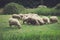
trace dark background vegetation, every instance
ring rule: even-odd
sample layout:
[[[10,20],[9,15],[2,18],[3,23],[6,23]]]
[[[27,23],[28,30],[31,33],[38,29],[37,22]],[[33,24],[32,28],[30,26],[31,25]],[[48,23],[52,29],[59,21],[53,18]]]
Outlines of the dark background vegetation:
[[[0,8],[5,6],[5,4],[12,2],[18,3],[23,5],[24,7],[29,8],[34,8],[41,4],[41,1],[42,0],[0,0]],[[42,4],[48,6],[49,7],[53,7],[57,4],[60,3],[60,0],[43,0],[43,3]]]

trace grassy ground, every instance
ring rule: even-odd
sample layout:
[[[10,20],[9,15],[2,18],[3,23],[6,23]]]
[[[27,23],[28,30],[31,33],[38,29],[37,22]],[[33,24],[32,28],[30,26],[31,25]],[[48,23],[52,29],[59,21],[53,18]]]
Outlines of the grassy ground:
[[[8,19],[12,16],[10,15],[0,15],[0,40],[60,40],[60,21],[59,22],[59,23],[50,24],[42,25],[30,25],[22,24],[22,28],[20,29],[19,29],[16,27],[14,27],[10,28],[8,24]],[[60,16],[58,16],[59,20],[60,20]]]

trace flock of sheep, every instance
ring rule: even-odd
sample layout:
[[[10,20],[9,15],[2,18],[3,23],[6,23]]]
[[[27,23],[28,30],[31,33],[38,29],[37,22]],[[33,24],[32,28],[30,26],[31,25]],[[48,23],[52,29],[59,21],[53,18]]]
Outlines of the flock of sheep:
[[[13,14],[11,18],[9,18],[9,26],[11,27],[13,25],[17,26],[20,30],[21,26],[21,23],[18,21],[21,20],[23,21],[23,24],[27,24],[36,25],[41,25],[53,23],[58,22],[58,17],[56,16],[52,16],[48,18],[47,16],[41,16],[41,18],[38,14],[34,14],[31,13],[27,14]]]

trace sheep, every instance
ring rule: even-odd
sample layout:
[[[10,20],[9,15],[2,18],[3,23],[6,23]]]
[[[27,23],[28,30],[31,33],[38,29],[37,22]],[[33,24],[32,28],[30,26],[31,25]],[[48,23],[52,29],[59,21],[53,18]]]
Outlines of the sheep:
[[[46,23],[50,24],[50,21],[48,17],[44,16],[42,18],[45,24],[48,24]]]
[[[39,24],[37,20],[33,18],[28,18],[25,20],[23,21],[27,23],[27,24],[38,25]]]
[[[41,17],[37,16],[38,17],[35,17],[38,21],[40,25],[43,25],[44,23],[43,19]]]
[[[50,18],[50,22],[53,23],[59,22],[58,21],[58,17],[56,16],[51,16]]]
[[[37,14],[30,14],[30,13],[29,14],[24,14],[23,18],[22,19],[23,20],[23,25],[24,23],[27,23],[27,24],[44,24],[43,20],[40,19],[40,21],[38,17],[39,17]],[[34,20],[34,21],[33,21]],[[33,23],[32,23],[33,22]]]
[[[33,17],[29,16],[27,17],[25,17],[23,21],[23,25],[25,23],[30,24],[34,24],[32,25],[38,24],[38,21],[32,16]]]
[[[39,25],[43,25],[44,23],[44,21],[42,20],[43,19],[38,16],[33,16],[31,17],[26,18],[28,19],[23,20],[23,24],[25,22],[28,24]]]
[[[21,18],[18,14],[14,14],[13,13],[12,18],[20,19]]]
[[[26,18],[24,17],[27,17],[38,16],[37,14],[27,13],[29,14],[19,14],[22,20]]]
[[[9,26],[11,27],[13,25],[17,26],[20,30],[21,26],[21,25],[18,20],[19,19],[11,18],[9,20]]]
[[[30,14],[24,14],[22,18],[22,20],[26,20],[24,19],[28,18],[33,16]]]

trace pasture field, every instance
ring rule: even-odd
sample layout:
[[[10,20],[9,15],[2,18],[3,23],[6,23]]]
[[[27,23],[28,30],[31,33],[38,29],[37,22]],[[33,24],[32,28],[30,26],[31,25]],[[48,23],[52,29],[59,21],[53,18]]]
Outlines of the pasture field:
[[[22,22],[20,21],[22,25],[22,27],[23,28],[19,29],[16,27],[14,27],[10,28],[8,24],[8,21],[11,16],[12,15],[0,15],[0,40],[60,40],[60,16],[58,16],[59,20],[59,23],[48,24],[44,25],[32,25],[22,24]]]

